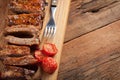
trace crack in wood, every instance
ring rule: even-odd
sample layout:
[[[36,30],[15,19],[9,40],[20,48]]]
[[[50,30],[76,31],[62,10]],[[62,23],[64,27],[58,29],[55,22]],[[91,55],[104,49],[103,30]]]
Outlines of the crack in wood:
[[[98,12],[104,8],[109,7],[109,6],[118,2],[120,1],[118,0],[111,0],[109,3],[109,0],[105,2],[104,0],[93,0],[90,2],[82,5],[81,8],[78,9],[80,9],[82,14],[87,12],[91,12],[94,13]],[[101,1],[101,2],[100,3],[100,1]]]
[[[97,12],[96,11],[92,11],[97,13],[87,12],[83,14],[79,14],[81,13],[76,8],[75,10],[76,5],[73,5],[74,8],[70,8],[72,9],[69,15],[68,26],[67,30],[65,31],[70,34],[66,34],[65,37],[65,43],[70,41],[83,35],[96,30],[101,28],[107,25],[119,20],[120,18],[120,14],[119,16],[120,10],[119,11],[120,5],[120,1],[118,1],[118,2],[114,0],[114,1],[112,5],[112,2],[111,5],[110,5],[107,7],[102,8],[101,10]],[[113,0],[110,0],[112,1],[113,1]],[[97,24],[94,24],[95,23]],[[72,36],[69,36],[70,35]]]
[[[112,23],[107,23],[109,24],[106,24],[102,26],[92,30],[83,34],[71,39],[66,41],[64,41],[64,45],[65,44],[72,41],[73,40],[74,40],[80,37],[90,33],[99,29],[103,28],[104,27],[108,27],[106,26],[111,24]],[[120,19],[118,19],[112,22],[113,23],[120,20]]]

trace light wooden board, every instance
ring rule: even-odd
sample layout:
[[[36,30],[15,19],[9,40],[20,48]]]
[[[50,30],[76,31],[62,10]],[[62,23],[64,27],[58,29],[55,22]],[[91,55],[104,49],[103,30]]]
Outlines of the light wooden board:
[[[59,67],[60,60],[62,48],[63,44],[65,31],[67,23],[69,9],[70,3],[71,0],[59,0],[57,7],[57,8],[55,16],[55,20],[57,28],[56,34],[53,40],[52,39],[52,43],[56,44],[57,48],[58,48],[58,52],[56,56],[54,57],[56,60],[58,64],[58,67],[56,71],[52,74],[43,73],[42,76],[42,80],[57,80],[57,78]],[[48,0],[46,1],[50,2]],[[48,14],[47,16],[49,16]]]

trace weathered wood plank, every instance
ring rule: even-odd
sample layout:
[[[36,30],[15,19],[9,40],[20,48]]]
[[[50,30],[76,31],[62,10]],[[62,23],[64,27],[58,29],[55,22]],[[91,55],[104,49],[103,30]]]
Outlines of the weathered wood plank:
[[[119,80],[120,78],[120,77],[116,77],[116,76],[120,76],[120,69],[119,71],[118,69],[120,68],[120,64],[117,63],[117,61],[120,62],[120,59],[119,59],[115,61],[113,60],[120,57],[120,20],[116,22],[102,28],[85,35],[78,38],[69,42],[64,44],[63,51],[61,59],[61,63],[60,68],[59,75],[58,79],[61,80],[102,80],[102,78],[104,78],[103,80],[108,78],[108,80],[112,80],[114,77],[114,80]],[[114,66],[112,67],[110,66],[114,64]],[[108,72],[109,70],[114,70],[109,72]],[[103,74],[103,71],[107,73]],[[117,75],[115,76],[116,73]],[[105,67],[106,66],[108,67]],[[97,71],[99,72],[96,72]]]
[[[89,70],[83,73],[85,76],[85,80],[120,80],[120,57],[116,58],[108,62],[96,67]]]
[[[84,34],[100,28],[106,25],[116,21],[120,19],[120,0],[72,0],[71,5],[69,17],[68,26],[66,31],[65,42],[69,41],[70,40],[74,39]],[[68,33],[70,34],[67,34]]]

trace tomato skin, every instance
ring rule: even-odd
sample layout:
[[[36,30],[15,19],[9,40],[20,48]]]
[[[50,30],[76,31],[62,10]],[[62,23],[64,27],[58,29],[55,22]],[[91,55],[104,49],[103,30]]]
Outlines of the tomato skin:
[[[57,68],[57,62],[51,57],[44,57],[42,61],[42,67],[44,72],[51,74],[54,72],[55,72],[55,71]]]
[[[40,50],[36,50],[35,53],[35,57],[38,61],[38,62],[42,63],[43,58],[45,57]]]
[[[43,46],[42,51],[42,53],[46,55],[47,56],[53,57],[55,54],[56,56],[56,54],[58,51],[58,49],[57,49],[55,44],[47,43],[46,42]]]

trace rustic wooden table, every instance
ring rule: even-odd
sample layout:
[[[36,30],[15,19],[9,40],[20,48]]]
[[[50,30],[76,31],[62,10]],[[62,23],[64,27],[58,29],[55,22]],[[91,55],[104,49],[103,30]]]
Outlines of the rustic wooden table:
[[[120,0],[72,0],[70,10],[68,24],[66,32],[65,41],[61,58],[60,70],[59,71],[58,80],[120,80]]]

